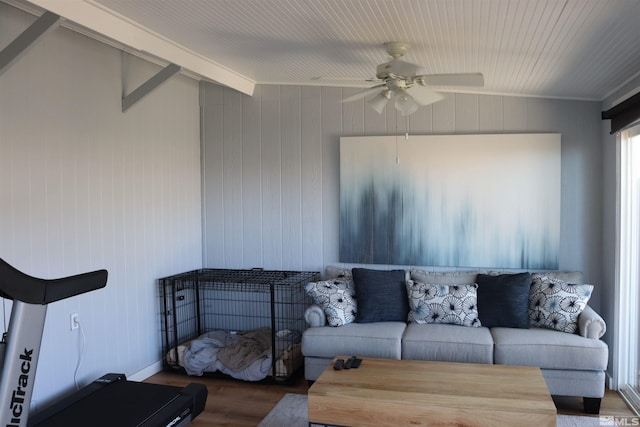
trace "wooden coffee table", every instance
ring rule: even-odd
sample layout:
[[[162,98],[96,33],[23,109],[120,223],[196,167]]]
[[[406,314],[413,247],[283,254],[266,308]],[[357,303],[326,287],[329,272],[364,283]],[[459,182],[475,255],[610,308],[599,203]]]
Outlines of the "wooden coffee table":
[[[424,426],[542,426],[555,427],[557,412],[539,368],[513,366],[363,358],[363,362],[358,369],[334,370],[332,363],[308,390],[308,411],[310,423],[345,426],[380,426],[401,425]]]

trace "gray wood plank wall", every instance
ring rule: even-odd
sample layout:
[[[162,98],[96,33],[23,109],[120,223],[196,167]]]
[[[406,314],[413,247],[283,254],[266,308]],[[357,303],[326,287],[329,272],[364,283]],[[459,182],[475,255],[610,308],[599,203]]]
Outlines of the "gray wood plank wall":
[[[204,264],[209,267],[324,270],[324,266],[338,264],[339,136],[368,135],[442,134],[544,132],[560,132],[562,136],[562,200],[560,268],[584,271],[586,279],[596,283],[602,282],[602,162],[600,104],[595,102],[466,94],[447,94],[446,99],[405,118],[388,109],[380,116],[361,102],[338,104],[339,100],[357,91],[353,88],[283,86],[258,86],[253,98],[209,83],[202,83],[205,126],[212,129],[203,137],[203,152],[208,164],[203,171],[205,183],[203,191],[205,197]],[[592,303],[598,305],[597,292]],[[530,209],[544,209],[543,205]]]
[[[110,274],[106,288],[49,305],[33,400],[39,408],[73,390],[80,335],[69,327],[70,313],[77,312],[86,339],[82,363],[76,379],[83,386],[108,372],[124,372],[128,377],[160,361],[161,340],[157,278],[201,267],[201,185],[198,82],[183,76],[175,76],[123,114],[121,110],[121,97],[159,71],[159,67],[131,57],[111,47],[59,27],[0,77],[0,257],[35,277],[56,278],[106,268]],[[0,2],[0,40],[9,42],[36,18]],[[6,325],[12,302],[1,300]]]

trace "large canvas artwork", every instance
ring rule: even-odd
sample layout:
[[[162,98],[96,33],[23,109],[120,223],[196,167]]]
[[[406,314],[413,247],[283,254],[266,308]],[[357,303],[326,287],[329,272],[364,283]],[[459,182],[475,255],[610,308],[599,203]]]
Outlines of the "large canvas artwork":
[[[400,137],[342,137],[340,144],[340,262],[351,263],[399,265],[533,269],[557,269],[559,265],[561,166],[560,134],[498,134],[494,135],[440,135]]]

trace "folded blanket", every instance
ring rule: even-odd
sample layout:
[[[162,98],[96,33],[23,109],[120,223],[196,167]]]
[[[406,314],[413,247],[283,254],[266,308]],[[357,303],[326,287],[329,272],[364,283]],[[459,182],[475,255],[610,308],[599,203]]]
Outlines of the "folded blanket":
[[[219,371],[238,379],[249,381],[258,381],[263,379],[271,372],[272,362],[272,343],[271,330],[266,328],[237,333],[217,330],[208,332],[191,341],[184,343],[168,352],[166,356],[168,362],[173,365],[179,363],[189,375],[201,376],[205,372],[214,372]],[[282,329],[275,334],[275,344],[278,366],[277,371],[279,376],[286,376],[285,373],[294,371],[298,367],[296,359],[302,360],[299,342],[301,338],[300,332],[287,329]]]
[[[221,331],[212,331],[192,341],[184,351],[183,360],[184,367],[187,374],[201,376],[205,370],[209,370],[210,366],[217,358],[216,356],[220,349],[225,347],[227,340],[227,335]]]
[[[249,366],[258,359],[264,359],[270,356],[271,352],[271,331],[268,327],[244,332],[238,333],[233,341],[217,352],[217,356],[218,360],[231,370],[238,371],[244,369]]]

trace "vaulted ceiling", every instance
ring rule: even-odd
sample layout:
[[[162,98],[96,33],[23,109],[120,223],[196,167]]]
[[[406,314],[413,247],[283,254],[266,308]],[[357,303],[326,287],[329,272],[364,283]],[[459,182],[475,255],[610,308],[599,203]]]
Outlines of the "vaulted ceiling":
[[[185,71],[250,94],[255,84],[275,84],[363,86],[371,85],[363,80],[375,76],[376,65],[389,59],[382,44],[391,41],[408,42],[411,48],[403,59],[420,66],[420,72],[429,74],[482,72],[486,85],[466,92],[594,100],[603,100],[640,74],[640,0],[31,0],[4,0],[11,4],[51,11],[64,17],[68,22],[144,53],[158,60],[180,65]]]

